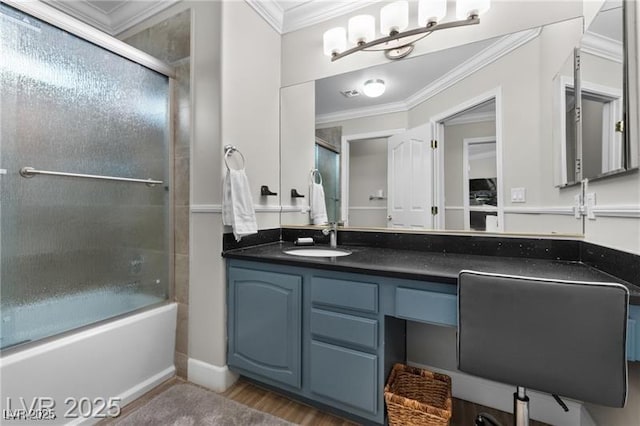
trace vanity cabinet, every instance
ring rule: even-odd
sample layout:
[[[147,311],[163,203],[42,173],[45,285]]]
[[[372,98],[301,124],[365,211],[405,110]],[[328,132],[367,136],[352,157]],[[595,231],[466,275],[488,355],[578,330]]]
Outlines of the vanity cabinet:
[[[299,389],[301,385],[301,351],[302,277],[298,275],[271,272],[247,268],[229,267],[228,274],[228,363],[274,381]]]
[[[384,310],[380,304],[380,292],[385,289],[382,277],[371,277],[363,275],[230,259],[227,263],[228,281],[228,364],[231,369],[245,376],[277,388],[304,401],[351,416],[365,423],[384,424],[383,389],[388,367],[384,361],[405,362],[403,349],[400,356],[384,356]]]
[[[362,423],[384,424],[384,384],[394,363],[406,361],[406,320],[452,327],[457,326],[457,305],[456,286],[449,284],[276,264],[228,258],[228,363],[231,369],[311,404],[351,416]],[[627,355],[629,361],[640,360],[640,306],[632,305],[629,313]]]
[[[311,288],[309,318],[309,368],[309,389],[318,400],[344,410],[375,417],[380,409],[378,400],[380,391],[378,365],[379,330],[378,307],[378,284],[332,277],[312,275],[310,281]]]

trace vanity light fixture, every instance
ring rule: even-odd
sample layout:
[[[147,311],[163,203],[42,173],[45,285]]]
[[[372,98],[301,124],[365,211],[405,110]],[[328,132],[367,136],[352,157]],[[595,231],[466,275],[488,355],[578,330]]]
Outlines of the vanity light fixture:
[[[385,91],[385,82],[380,79],[370,79],[365,82],[363,87],[363,91],[366,96],[374,98],[382,95]]]
[[[380,9],[380,31],[383,36],[375,40],[375,18],[371,15],[357,15],[348,20],[348,29],[341,27],[332,28],[324,33],[323,40],[324,53],[334,61],[359,51],[383,51],[388,59],[400,59],[405,57],[413,51],[415,43],[435,31],[480,23],[479,16],[490,9],[490,0],[456,0],[456,16],[459,20],[439,23],[446,16],[447,0],[419,0],[418,7],[418,28],[406,30],[409,24],[409,3],[405,0],[400,0],[388,4]],[[347,49],[347,40],[354,46]]]

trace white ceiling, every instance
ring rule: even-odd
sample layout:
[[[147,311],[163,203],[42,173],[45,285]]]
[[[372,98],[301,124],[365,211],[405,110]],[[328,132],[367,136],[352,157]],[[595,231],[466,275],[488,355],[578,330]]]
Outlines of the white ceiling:
[[[100,0],[87,0],[88,4],[96,8],[103,13],[107,14],[111,14],[116,9],[123,6],[127,1],[122,1]]]
[[[165,9],[180,0],[157,0],[141,1],[119,0],[41,0],[52,6],[74,17],[111,35],[116,35],[120,33]]]
[[[111,35],[116,35],[181,0],[41,0],[62,11]],[[277,31],[282,34],[312,25],[356,10],[382,0],[244,0]]]
[[[622,5],[617,5],[618,2],[607,2],[596,16],[590,25],[588,31],[608,38],[616,41],[622,44],[623,28],[622,24],[623,20],[622,9]]]
[[[497,40],[490,39],[407,59],[334,76],[316,81],[316,115],[322,115],[339,111],[395,102],[403,101],[440,78],[472,57],[478,54]],[[362,93],[363,83],[370,79],[381,79],[385,81],[386,89],[384,94],[376,98],[370,98],[362,94],[356,97],[347,98],[339,92],[350,89],[356,89]],[[375,54],[382,55],[378,52],[366,52],[358,54]]]

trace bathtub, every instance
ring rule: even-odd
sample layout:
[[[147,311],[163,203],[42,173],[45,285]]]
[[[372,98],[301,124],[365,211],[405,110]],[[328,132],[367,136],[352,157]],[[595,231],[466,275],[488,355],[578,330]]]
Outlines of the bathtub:
[[[72,424],[93,424],[117,410],[175,374],[174,356],[177,304],[169,303],[51,340],[21,350],[17,348],[0,358],[0,423],[8,425],[44,424],[49,425]],[[35,408],[29,415],[30,420],[11,420],[23,415],[22,409]],[[90,303],[81,309],[91,308]]]

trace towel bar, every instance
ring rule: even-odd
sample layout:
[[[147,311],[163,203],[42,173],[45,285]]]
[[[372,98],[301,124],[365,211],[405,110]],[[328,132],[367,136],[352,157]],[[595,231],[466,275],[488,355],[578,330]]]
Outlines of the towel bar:
[[[228,158],[232,155],[237,152],[240,156],[242,160],[242,164],[240,168],[233,170],[241,170],[245,168],[245,165],[246,161],[244,155],[234,146],[230,145],[226,145],[224,148],[224,161],[226,166],[228,170],[229,170],[233,169],[229,166]]]
[[[31,178],[37,175],[43,175],[65,177],[71,177],[92,179],[136,183],[144,183],[150,186],[163,183],[163,181],[150,179],[142,179],[110,176],[86,174],[62,172],[42,170],[38,170],[31,167],[22,167],[19,172],[20,175],[25,178]]]

